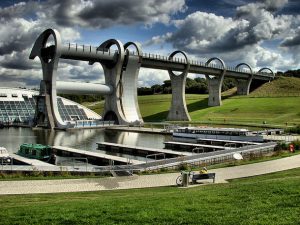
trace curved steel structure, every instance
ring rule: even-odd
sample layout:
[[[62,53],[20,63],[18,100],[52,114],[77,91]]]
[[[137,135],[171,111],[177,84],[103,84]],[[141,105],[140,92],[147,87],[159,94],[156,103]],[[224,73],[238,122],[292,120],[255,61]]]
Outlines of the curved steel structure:
[[[208,81],[209,93],[208,105],[211,106],[218,106],[222,105],[221,98],[221,90],[224,78],[226,71],[226,66],[223,60],[217,57],[212,57],[214,58],[210,58],[205,64],[205,66],[208,66],[212,61],[216,60],[220,62],[222,67],[222,70],[220,75],[218,76],[210,77],[209,74],[205,74],[207,81]]]
[[[137,97],[137,81],[138,77],[139,69],[141,65],[141,58],[142,52],[140,44],[133,42],[129,42],[124,45],[119,41],[114,39],[109,39],[111,40],[106,41],[99,46],[97,50],[102,51],[109,51],[110,46],[116,45],[118,49],[118,57],[116,61],[106,61],[100,62],[103,68],[105,77],[105,84],[111,86],[113,90],[111,95],[105,95],[105,101],[104,118],[110,120],[115,120],[117,124],[143,124],[143,120],[141,116],[138,104]],[[136,55],[131,55],[127,49],[131,45],[135,46],[138,54]]]
[[[135,48],[137,52],[137,55],[140,57],[142,57],[143,53],[142,55],[142,51],[140,43],[134,42],[126,42],[128,43],[124,44],[124,48],[125,50],[131,45],[133,45]]]
[[[168,58],[169,61],[172,61],[174,56],[177,54],[182,54],[185,58],[186,63],[184,71],[183,70],[181,74],[175,75],[172,70],[168,70],[169,76],[170,76],[172,91],[172,99],[171,104],[167,118],[167,120],[174,121],[190,121],[191,119],[188,112],[186,104],[185,95],[185,91],[186,79],[190,65],[190,61],[188,56],[185,52],[177,50],[170,54]]]
[[[247,80],[241,79],[236,79],[237,83],[237,94],[240,95],[248,95],[250,90],[250,86],[252,82],[253,78],[253,71],[250,65],[246,63],[240,63],[234,68],[237,69],[242,66],[244,66],[248,67],[250,71],[250,75]]]
[[[126,119],[126,123],[143,124],[143,119],[140,113],[137,95],[137,89],[139,70],[141,66],[142,60],[142,52],[141,45],[136,42],[127,42],[124,46],[126,53],[126,61],[124,65],[125,70],[123,71],[122,76],[123,95],[122,96],[122,107],[124,115]],[[132,45],[136,48],[137,55],[129,54],[128,47]]]
[[[275,74],[270,68],[264,67],[265,68],[261,68],[258,72],[259,73],[265,70],[267,70],[271,72],[273,79],[275,78]]]
[[[34,59],[35,57],[39,57],[42,65],[43,75],[43,79],[40,86],[40,96],[44,96],[39,98],[37,102],[37,106],[36,121],[40,121],[42,123],[47,123],[50,128],[58,127],[59,128],[66,128],[71,125],[65,123],[62,119],[58,111],[57,102],[56,83],[57,73],[57,69],[62,47],[61,42],[61,38],[59,32],[54,29],[47,29],[38,37],[33,47],[29,57],[30,59]],[[55,44],[49,47],[49,51],[45,51],[47,41],[51,35],[54,39]],[[38,116],[41,116],[40,119]]]
[[[93,93],[97,92],[105,95],[105,100],[104,119],[111,120],[115,120],[119,124],[143,124],[143,120],[141,116],[137,99],[137,88],[138,76],[140,67],[159,69],[167,70],[171,79],[172,91],[172,101],[167,120],[179,121],[182,120],[189,121],[190,117],[187,110],[185,98],[185,88],[187,73],[192,73],[205,74],[208,81],[209,91],[208,106],[217,106],[221,105],[221,89],[225,74],[227,76],[238,80],[238,94],[249,94],[249,87],[253,79],[266,80],[274,79],[274,74],[272,70],[265,67],[254,73],[249,65],[245,63],[238,64],[235,68],[228,69],[222,59],[215,57],[211,58],[205,63],[193,62],[192,64],[187,54],[182,51],[175,51],[167,57],[151,54],[143,54],[140,44],[133,42],[128,42],[124,45],[118,40],[114,39],[110,39],[104,42],[98,47],[79,45],[62,45],[60,35],[55,29],[47,29],[38,37],[33,47],[29,58],[34,59],[37,55],[42,63],[43,77],[41,82],[40,95],[38,98],[37,109],[43,111],[45,117],[42,122],[47,123],[49,128],[66,128],[74,126],[70,123],[67,123],[62,120],[58,111],[56,98],[57,94],[57,85],[56,81],[59,58],[77,60],[87,61],[91,64],[98,62],[102,65],[105,76],[105,84],[100,85],[94,84],[82,84],[75,87],[65,82],[58,85],[60,90],[71,92]],[[250,73],[238,70],[239,66],[246,66],[250,69]],[[47,46],[47,41],[51,35],[54,39],[54,45]],[[177,54],[182,54],[185,58],[185,60],[173,58]],[[134,46],[137,51],[132,53],[128,51],[129,46]],[[220,62],[221,66],[210,65],[213,60]],[[110,51],[111,46],[117,45],[117,51]],[[261,71],[269,70],[272,76]],[[182,73],[177,75],[172,71],[176,71]],[[37,117],[37,121],[41,120]]]
[[[113,90],[112,86],[100,84],[87,83],[71,82],[61,81],[57,81],[56,84],[57,93],[62,94],[72,94],[76,93],[77,94],[85,94],[104,95],[108,95],[112,94]]]
[[[103,68],[105,77],[105,83],[113,88],[113,91],[111,95],[105,96],[105,104],[103,117],[107,119],[117,119],[116,123],[119,124],[126,120],[122,108],[121,98],[123,89],[122,84],[121,76],[123,69],[122,71],[123,62],[124,64],[125,53],[123,45],[119,40],[114,39],[110,39],[102,43],[96,50],[108,52],[111,46],[116,45],[119,53],[116,61],[100,62]],[[115,115],[111,117],[113,111]]]

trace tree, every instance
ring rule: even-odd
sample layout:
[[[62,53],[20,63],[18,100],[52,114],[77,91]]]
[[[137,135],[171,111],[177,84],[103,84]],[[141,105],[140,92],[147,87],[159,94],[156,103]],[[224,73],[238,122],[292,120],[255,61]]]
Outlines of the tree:
[[[156,84],[152,86],[151,85],[152,92],[153,94],[162,93],[163,90],[162,85]]]

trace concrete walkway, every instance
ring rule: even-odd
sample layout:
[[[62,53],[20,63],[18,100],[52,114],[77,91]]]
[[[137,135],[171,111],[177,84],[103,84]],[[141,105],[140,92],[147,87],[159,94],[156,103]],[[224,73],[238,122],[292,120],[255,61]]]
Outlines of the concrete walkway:
[[[179,175],[179,173],[170,173],[168,174],[148,175],[112,178],[114,177],[105,178],[71,179],[53,180],[42,180],[20,181],[0,181],[0,195],[13,194],[22,194],[45,193],[71,192],[88,191],[112,190],[119,189],[141,188],[152,187],[167,186],[176,185],[175,180]],[[240,166],[216,169],[209,172],[216,172],[216,182],[220,183],[230,179],[239,178],[258,175],[281,171],[300,167],[300,155],[259,163]]]

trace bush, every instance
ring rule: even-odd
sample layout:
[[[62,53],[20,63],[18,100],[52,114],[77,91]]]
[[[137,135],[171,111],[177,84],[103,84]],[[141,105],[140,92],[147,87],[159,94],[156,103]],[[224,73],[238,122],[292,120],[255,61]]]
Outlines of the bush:
[[[0,178],[6,178],[6,174],[1,171],[0,174]]]
[[[288,133],[293,133],[300,134],[300,125],[298,125],[298,126],[290,128],[287,128],[285,131]]]
[[[191,170],[190,166],[186,163],[181,163],[178,167],[179,170]]]
[[[276,147],[275,145],[275,151],[287,150],[288,148],[288,144],[284,142],[278,142]]]
[[[294,149],[296,150],[300,150],[300,140],[296,140],[290,143],[294,145]]]

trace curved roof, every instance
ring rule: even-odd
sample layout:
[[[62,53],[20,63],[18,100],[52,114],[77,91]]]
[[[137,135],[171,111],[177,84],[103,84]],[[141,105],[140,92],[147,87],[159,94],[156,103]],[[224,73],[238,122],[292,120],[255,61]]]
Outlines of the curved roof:
[[[40,91],[18,88],[0,87],[0,121],[13,121],[17,119],[19,121],[28,121],[34,117],[35,109],[35,100],[33,97],[38,95]],[[86,107],[68,99],[58,96],[57,99],[59,111],[62,117],[65,121],[80,120],[91,120],[89,119],[97,120],[101,119],[101,116]]]

